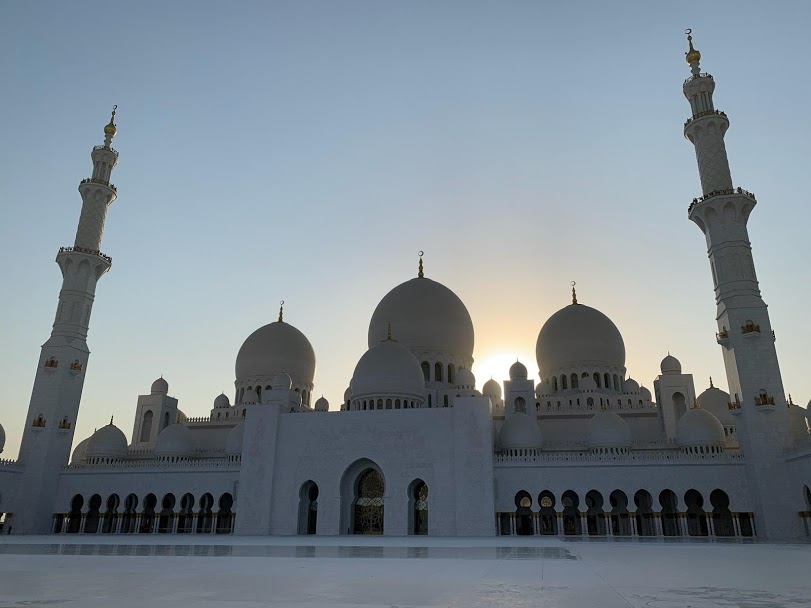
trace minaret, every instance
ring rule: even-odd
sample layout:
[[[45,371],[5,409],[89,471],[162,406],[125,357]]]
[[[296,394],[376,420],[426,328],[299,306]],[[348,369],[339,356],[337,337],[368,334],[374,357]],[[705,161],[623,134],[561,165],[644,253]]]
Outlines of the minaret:
[[[733,185],[723,137],[730,124],[726,114],[715,109],[713,102],[715,83],[712,75],[700,71],[701,54],[694,48],[688,29],[689,49],[685,57],[693,75],[684,82],[683,91],[691,106],[692,115],[684,125],[684,136],[694,144],[703,194],[689,205],[688,216],[702,230],[706,239],[717,306],[717,341],[722,347],[729,388],[731,396],[730,410],[738,416],[738,435],[745,457],[757,535],[774,538],[790,538],[802,534],[796,499],[801,500],[798,490],[790,483],[783,450],[790,439],[788,431],[788,411],[767,307],[761,296],[755,271],[747,228],[748,217],[757,203],[753,194]]]
[[[99,252],[107,209],[117,196],[115,186],[109,182],[112,170],[118,162],[118,152],[110,146],[116,131],[114,107],[110,121],[104,128],[104,143],[92,149],[93,172],[91,177],[81,181],[78,187],[83,203],[74,245],[60,248],[56,260],[64,277],[51,336],[41,349],[19,455],[24,470],[18,490],[13,525],[16,533],[46,533],[51,531],[53,512],[67,507],[54,504],[61,469],[68,463],[89,355],[86,340],[97,281],[110,269],[112,259]]]

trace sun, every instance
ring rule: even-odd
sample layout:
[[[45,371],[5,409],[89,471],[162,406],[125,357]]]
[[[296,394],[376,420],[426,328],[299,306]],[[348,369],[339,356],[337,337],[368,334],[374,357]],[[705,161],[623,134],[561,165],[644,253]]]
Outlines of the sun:
[[[491,377],[502,385],[504,380],[509,379],[509,367],[518,360],[526,366],[529,378],[534,379],[538,379],[538,369],[536,364],[534,355],[522,352],[491,352],[477,359],[474,363],[472,370],[476,378],[477,388],[481,389],[485,382],[491,378]]]

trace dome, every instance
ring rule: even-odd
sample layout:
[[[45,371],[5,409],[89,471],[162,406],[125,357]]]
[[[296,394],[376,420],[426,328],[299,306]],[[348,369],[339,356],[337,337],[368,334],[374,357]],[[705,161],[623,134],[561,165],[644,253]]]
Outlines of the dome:
[[[292,382],[291,378],[286,372],[281,372],[275,375],[274,375],[271,381],[271,388],[274,390],[291,390],[292,386]]]
[[[352,394],[351,388],[349,386],[345,391],[343,395],[343,397],[344,403],[351,400]]]
[[[245,392],[242,397],[241,404],[251,404],[258,403],[259,399],[256,390],[251,387],[249,387]]]
[[[322,396],[316,400],[314,407],[315,411],[324,412],[329,411],[329,403],[327,399]]]
[[[678,422],[676,436],[677,444],[682,447],[691,446],[725,446],[725,435],[723,427],[718,418],[708,411],[700,407],[694,407],[686,411],[681,417]]]
[[[680,361],[668,353],[668,355],[661,361],[660,366],[661,373],[664,375],[676,375],[682,373],[682,367]]]
[[[190,430],[185,425],[176,423],[168,426],[159,433],[155,442],[154,453],[155,457],[167,457],[188,456],[192,454],[194,448]]]
[[[601,364],[609,367],[624,368],[625,360],[625,346],[620,332],[611,320],[598,310],[582,304],[570,304],[552,315],[543,326],[538,336],[536,346],[536,357],[541,377],[557,373],[561,368],[580,364],[585,362]]]
[[[509,369],[510,380],[525,380],[528,378],[528,374],[527,369],[520,361],[516,361]]]
[[[408,394],[424,398],[425,388],[424,376],[419,362],[407,347],[394,340],[383,340],[371,347],[361,358],[355,368],[351,384],[353,399],[366,395]]]
[[[86,458],[123,458],[127,456],[128,448],[126,437],[122,431],[111,422],[111,423],[97,430],[88,440],[85,451]]]
[[[216,397],[214,401],[214,408],[217,409],[226,408],[230,407],[230,402],[228,397],[223,393],[222,393]]]
[[[736,423],[729,409],[728,405],[731,400],[729,394],[711,385],[696,398],[701,408],[713,414],[722,424],[731,425],[735,425]]]
[[[241,455],[243,446],[244,428],[244,423],[240,422],[231,429],[226,437],[225,452],[227,456]]]
[[[645,401],[652,401],[652,395],[650,391],[650,390],[643,386],[640,386],[639,392],[640,396]]]
[[[0,425],[0,453],[2,453],[4,448],[6,437],[6,435],[3,427],[1,423]]]
[[[465,362],[472,361],[474,342],[474,330],[471,318],[464,304],[450,289],[439,283],[426,278],[416,278],[397,286],[384,296],[373,313],[368,330],[368,344],[370,349],[387,335],[387,327],[390,322],[397,341],[412,351],[436,351],[460,357]]]
[[[486,396],[490,397],[491,401],[496,402],[500,400],[502,395],[502,388],[498,382],[491,378],[484,383],[482,392]]]
[[[788,418],[790,434],[797,440],[801,440],[806,437],[809,433],[806,421],[807,412],[806,409],[798,405],[790,404]]]
[[[499,437],[502,450],[515,449],[538,449],[542,447],[542,437],[540,429],[534,416],[519,412],[517,412],[508,417],[501,428]]]
[[[618,414],[609,410],[602,410],[593,416],[589,421],[587,425],[587,437],[589,448],[625,448],[630,447],[632,439],[631,431],[626,421],[621,418]]]
[[[264,326],[253,332],[242,345],[237,356],[235,370],[237,381],[253,377],[272,376],[282,371],[287,372],[294,381],[309,384],[313,382],[316,363],[314,351],[309,341],[304,334],[291,325],[282,321],[277,321]]]
[[[86,449],[89,442],[90,438],[86,438],[79,443],[74,449],[71,458],[70,464],[81,464],[85,463],[86,459]]]
[[[630,394],[634,394],[639,392],[640,388],[639,384],[633,379],[629,377],[624,381],[622,385],[623,389],[623,393]]]
[[[475,377],[469,369],[465,368],[461,368],[457,371],[456,380],[456,385],[461,388],[467,387],[471,388],[475,387]]]
[[[165,395],[168,394],[168,388],[169,390],[168,382],[161,376],[152,383],[151,388],[151,394],[161,394]]]

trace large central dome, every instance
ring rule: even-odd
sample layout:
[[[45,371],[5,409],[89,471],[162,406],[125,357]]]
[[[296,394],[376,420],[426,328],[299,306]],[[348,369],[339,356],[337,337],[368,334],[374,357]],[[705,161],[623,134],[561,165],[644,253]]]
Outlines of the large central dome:
[[[296,381],[304,383],[313,383],[316,363],[314,351],[309,341],[303,333],[293,326],[283,321],[277,321],[259,328],[246,339],[238,353],[235,368],[236,378],[238,382],[242,379],[253,377],[264,377],[274,375],[284,371]]]
[[[620,332],[611,320],[598,310],[582,304],[571,304],[560,310],[550,317],[540,331],[536,345],[536,357],[541,376],[553,375],[563,368],[581,363],[588,363],[619,368],[624,368],[625,360],[625,346]]]
[[[373,313],[368,332],[368,345],[370,349],[387,336],[387,327],[389,323],[398,341],[413,351],[437,351],[465,359],[472,359],[474,343],[474,330],[471,318],[463,302],[450,289],[439,283],[426,278],[415,278],[392,289],[381,301]]]

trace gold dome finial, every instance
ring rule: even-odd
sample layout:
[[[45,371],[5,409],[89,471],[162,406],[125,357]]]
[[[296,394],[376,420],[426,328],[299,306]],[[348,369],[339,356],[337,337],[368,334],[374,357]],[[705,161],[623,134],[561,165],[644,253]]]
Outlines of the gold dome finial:
[[[284,300],[281,300],[280,302],[280,306],[279,313],[278,322],[283,322],[283,310]]]
[[[392,335],[391,324],[389,321],[387,324],[387,334],[386,341],[394,341]]]
[[[714,388],[712,377],[710,375],[709,379],[710,383],[710,388]]]
[[[700,60],[701,56],[700,52],[693,47],[692,38],[691,34],[692,30],[688,28],[685,32],[687,34],[687,38],[689,45],[689,49],[686,53],[686,60],[689,65]]]
[[[424,278],[424,274],[423,259],[422,260],[424,253],[423,251],[419,251],[418,253],[419,257],[418,272],[418,278]]]
[[[104,128],[104,133],[111,138],[115,136],[117,132],[117,128],[114,122],[115,117],[116,113],[117,105],[114,105],[112,112],[110,121]]]
[[[112,416],[111,416],[110,425],[114,425],[113,424],[114,417]]]
[[[572,304],[578,304],[576,296],[576,289],[575,291],[576,282],[572,280],[571,284],[572,288]]]

